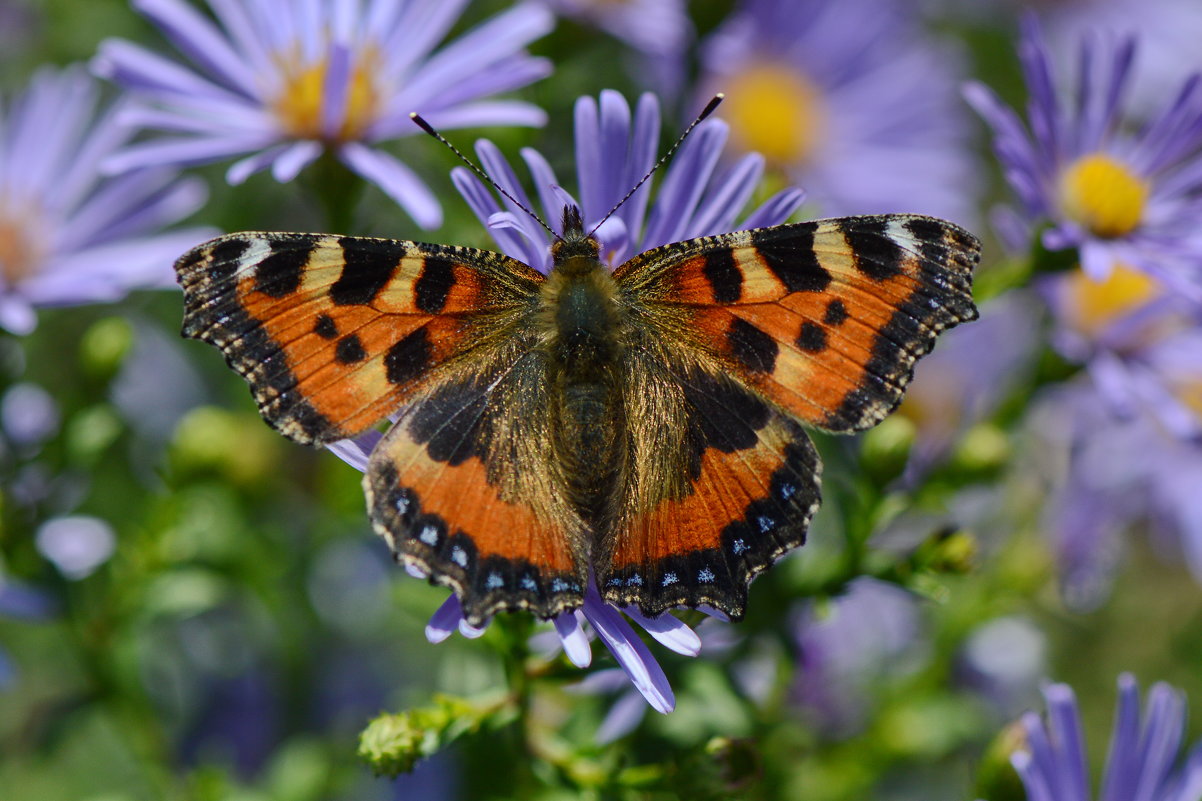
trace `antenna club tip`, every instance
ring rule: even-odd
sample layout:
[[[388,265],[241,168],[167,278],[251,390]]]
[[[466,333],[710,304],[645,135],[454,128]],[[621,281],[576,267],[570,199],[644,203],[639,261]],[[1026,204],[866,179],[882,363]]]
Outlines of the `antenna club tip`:
[[[428,134],[437,138],[437,134],[431,125],[416,112],[410,112],[409,116],[412,121]]]
[[[700,122],[706,118],[722,103],[725,98],[725,94],[721,92],[715,94],[711,100],[707,104],[695,122]]]

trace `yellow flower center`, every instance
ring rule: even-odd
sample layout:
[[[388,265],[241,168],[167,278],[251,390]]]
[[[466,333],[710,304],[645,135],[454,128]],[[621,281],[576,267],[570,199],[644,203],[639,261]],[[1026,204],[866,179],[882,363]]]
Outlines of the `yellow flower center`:
[[[1070,325],[1087,336],[1096,337],[1114,321],[1134,311],[1151,300],[1162,291],[1162,287],[1156,280],[1144,273],[1119,263],[1104,281],[1095,281],[1080,270],[1073,271],[1066,280],[1066,312]]]
[[[727,83],[724,116],[732,125],[733,134],[741,147],[759,152],[770,161],[779,164],[792,164],[809,159],[825,132],[826,115],[821,94],[805,77],[793,69],[780,64],[760,63],[749,67],[734,75]]]
[[[1063,173],[1060,180],[1060,200],[1063,211],[1070,219],[1082,225],[1096,236],[1107,238],[1121,237],[1135,229],[1141,223],[1149,193],[1149,186],[1126,165],[1110,156],[1098,152],[1078,158]]]
[[[17,215],[8,216],[0,207],[0,276],[6,286],[11,287],[33,274],[44,256],[43,248],[38,245],[39,240],[31,224]]]
[[[1186,407],[1193,411],[1198,418],[1202,421],[1202,380],[1185,383],[1178,388],[1178,397]]]
[[[373,80],[377,60],[371,50],[359,53],[359,61],[353,69],[342,108],[338,109],[339,127],[331,136],[323,129],[322,118],[327,99],[325,86],[328,68],[328,58],[315,63],[302,65],[292,62],[284,66],[285,85],[273,104],[273,109],[284,130],[293,137],[304,139],[332,139],[339,142],[350,141],[361,137],[378,112],[380,93]]]

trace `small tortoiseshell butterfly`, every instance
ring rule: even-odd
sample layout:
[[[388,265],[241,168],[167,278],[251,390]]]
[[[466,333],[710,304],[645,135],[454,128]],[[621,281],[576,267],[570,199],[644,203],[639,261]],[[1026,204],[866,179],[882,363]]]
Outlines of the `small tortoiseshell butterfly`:
[[[190,250],[176,265],[186,304],[183,334],[215,344],[251,386],[263,417],[288,438],[315,446],[355,436],[395,414],[395,423],[373,451],[364,480],[370,519],[399,559],[456,591],[469,624],[478,625],[499,610],[527,609],[544,618],[581,606],[590,573],[605,600],[655,616],[673,607],[709,605],[739,619],[751,579],[802,542],[819,500],[819,459],[802,426],[850,433],[875,425],[899,403],[913,367],[942,330],[976,317],[970,283],[980,244],[968,231],[934,218],[904,214],[830,219],[698,238],[645,251],[610,273],[574,207],[568,207],[549,276],[500,253],[453,246],[322,234],[236,233]]]

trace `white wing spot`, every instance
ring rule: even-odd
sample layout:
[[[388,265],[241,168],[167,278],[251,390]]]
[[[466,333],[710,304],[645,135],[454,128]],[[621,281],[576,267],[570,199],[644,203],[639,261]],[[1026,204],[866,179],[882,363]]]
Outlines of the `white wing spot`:
[[[784,483],[779,490],[779,494],[782,499],[790,499],[797,491],[797,487],[790,483]]]
[[[627,584],[633,586],[640,586],[644,583],[642,577],[636,573],[631,575],[627,580]]]
[[[397,497],[394,505],[397,512],[402,515],[406,513],[410,505],[410,500],[408,496],[404,495],[401,495]]]
[[[678,578],[675,572],[670,572],[665,574],[663,578],[662,583],[665,587],[678,582]]]
[[[530,576],[526,575],[520,580],[520,584],[523,589],[533,592],[537,590],[537,584]]]
[[[459,546],[455,546],[452,548],[451,559],[452,561],[461,567],[466,568],[468,561],[467,553]]]
[[[426,525],[421,531],[418,538],[424,543],[432,547],[437,545],[439,535],[437,529],[432,525]]]
[[[749,549],[744,540],[742,539],[737,539],[732,544],[732,549],[735,554],[741,554]]]
[[[712,583],[715,579],[715,575],[712,570],[707,567],[699,571],[698,576],[698,581],[702,583]]]
[[[767,516],[758,516],[757,522],[761,532],[765,533],[775,528],[776,522],[771,518]]]
[[[497,589],[504,586],[504,580],[498,573],[492,572],[487,576],[485,584],[487,589]]]

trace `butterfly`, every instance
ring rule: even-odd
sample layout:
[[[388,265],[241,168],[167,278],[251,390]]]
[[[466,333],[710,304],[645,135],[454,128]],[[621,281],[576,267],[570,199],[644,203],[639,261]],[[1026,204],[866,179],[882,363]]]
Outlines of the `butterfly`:
[[[457,593],[469,624],[480,625],[498,611],[525,609],[544,619],[580,607],[590,580],[606,601],[654,616],[674,607],[709,605],[737,620],[744,614],[750,580],[803,541],[820,499],[820,461],[805,427],[846,434],[872,427],[898,405],[917,359],[931,349],[939,332],[977,316],[970,285],[980,246],[974,235],[948,221],[906,214],[828,219],[704,237],[656,247],[609,271],[575,207],[567,206],[549,275],[498,252],[408,241],[303,233],[235,233],[199,245],[175,264],[185,303],[183,335],[212,343],[248,382],[263,417],[282,434],[302,444],[321,446],[394,421],[371,454],[364,481],[370,521],[399,560]]]

